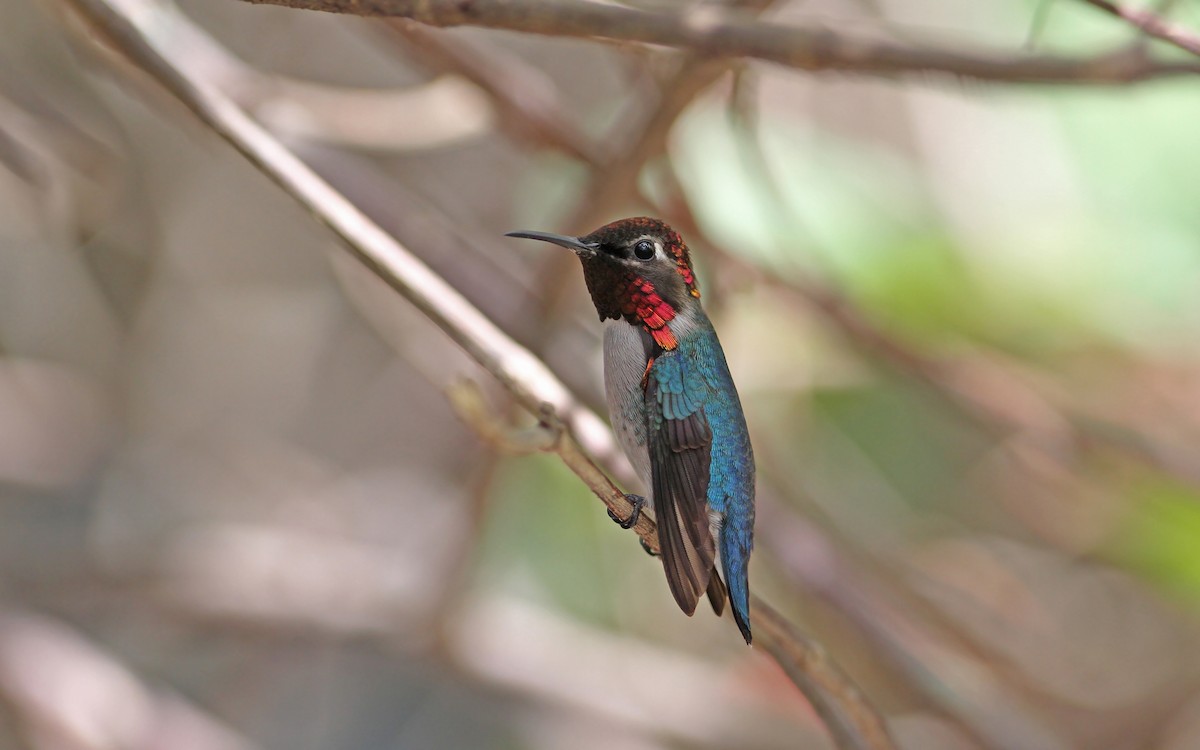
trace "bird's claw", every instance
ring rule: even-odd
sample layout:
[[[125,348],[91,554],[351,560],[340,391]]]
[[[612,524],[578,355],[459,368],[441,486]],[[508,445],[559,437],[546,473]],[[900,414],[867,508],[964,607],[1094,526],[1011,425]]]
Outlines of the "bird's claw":
[[[633,507],[627,519],[621,519],[610,509],[607,511],[610,518],[619,525],[622,529],[630,529],[637,523],[640,517],[642,509],[646,503],[645,498],[639,495],[627,494],[626,498]]]

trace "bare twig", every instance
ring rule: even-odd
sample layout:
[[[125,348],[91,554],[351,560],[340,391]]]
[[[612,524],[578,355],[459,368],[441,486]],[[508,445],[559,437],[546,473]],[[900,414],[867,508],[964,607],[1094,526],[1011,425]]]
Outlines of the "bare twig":
[[[1200,63],[1161,61],[1138,54],[1113,53],[1083,58],[989,52],[973,53],[931,44],[915,45],[850,36],[823,28],[784,26],[736,17],[716,17],[709,6],[695,13],[670,13],[635,9],[628,6],[577,1],[509,0],[502,2],[447,0],[246,0],[250,2],[354,15],[403,17],[436,27],[467,25],[540,34],[657,44],[682,48],[710,57],[750,57],[810,71],[836,71],[888,77],[934,73],[998,82],[1111,85],[1200,73]]]
[[[1150,10],[1132,7],[1107,0],[1081,0],[1087,4],[1124,20],[1140,30],[1147,36],[1169,43],[1194,55],[1200,56],[1200,33],[1165,19],[1160,15]]]
[[[596,446],[611,450],[612,438],[594,413],[582,408],[545,365],[506,336],[455,291],[321,179],[245,113],[228,95],[206,80],[203,74],[206,54],[224,55],[217,44],[170,7],[133,0],[64,0],[101,37],[146,72],[332,230],[354,256],[420,310],[504,386],[520,404],[537,414],[548,438],[544,443],[563,460],[610,509],[622,515],[631,510],[625,497],[581,447],[574,437],[577,430],[593,430]],[[759,643],[773,656],[827,721],[830,732],[842,748],[888,750],[894,747],[881,718],[868,706],[854,686],[815,645],[758,598],[754,609],[761,625]],[[644,516],[634,528],[649,545],[658,542],[653,524]]]

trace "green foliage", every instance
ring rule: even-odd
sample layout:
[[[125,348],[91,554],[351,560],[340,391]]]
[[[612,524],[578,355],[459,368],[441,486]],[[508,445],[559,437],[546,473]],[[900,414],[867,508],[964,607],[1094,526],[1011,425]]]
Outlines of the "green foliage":
[[[1159,476],[1146,476],[1137,480],[1129,490],[1130,500],[1129,514],[1111,545],[1111,554],[1116,561],[1142,574],[1165,587],[1194,606],[1200,609],[1200,494],[1195,489]]]

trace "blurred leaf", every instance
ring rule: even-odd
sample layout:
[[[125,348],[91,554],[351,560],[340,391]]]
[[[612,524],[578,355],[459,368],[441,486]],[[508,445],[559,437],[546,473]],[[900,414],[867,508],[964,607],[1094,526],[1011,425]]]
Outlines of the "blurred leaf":
[[[1200,492],[1163,477],[1149,476],[1137,481],[1130,491],[1132,500],[1130,515],[1112,546],[1112,551],[1117,560],[1169,589],[1195,606],[1200,607]]]

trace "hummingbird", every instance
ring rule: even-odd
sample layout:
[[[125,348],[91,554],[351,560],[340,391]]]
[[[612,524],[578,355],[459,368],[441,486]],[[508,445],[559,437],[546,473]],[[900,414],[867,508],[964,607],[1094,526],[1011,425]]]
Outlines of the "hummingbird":
[[[719,617],[728,597],[735,621],[747,644],[751,643],[748,572],[755,513],[755,465],[744,414],[718,337],[702,306],[689,251],[681,236],[661,220],[645,217],[618,220],[580,237],[533,231],[510,232],[506,236],[551,242],[574,252],[581,260],[587,289],[604,328],[603,344],[606,402],[617,441],[648,489],[658,531],[660,555],[670,590],[679,607],[690,617],[704,592]],[[634,526],[648,501],[639,495],[626,495],[634,508],[627,519],[611,515],[624,529]],[[725,579],[714,568],[718,561]]]

